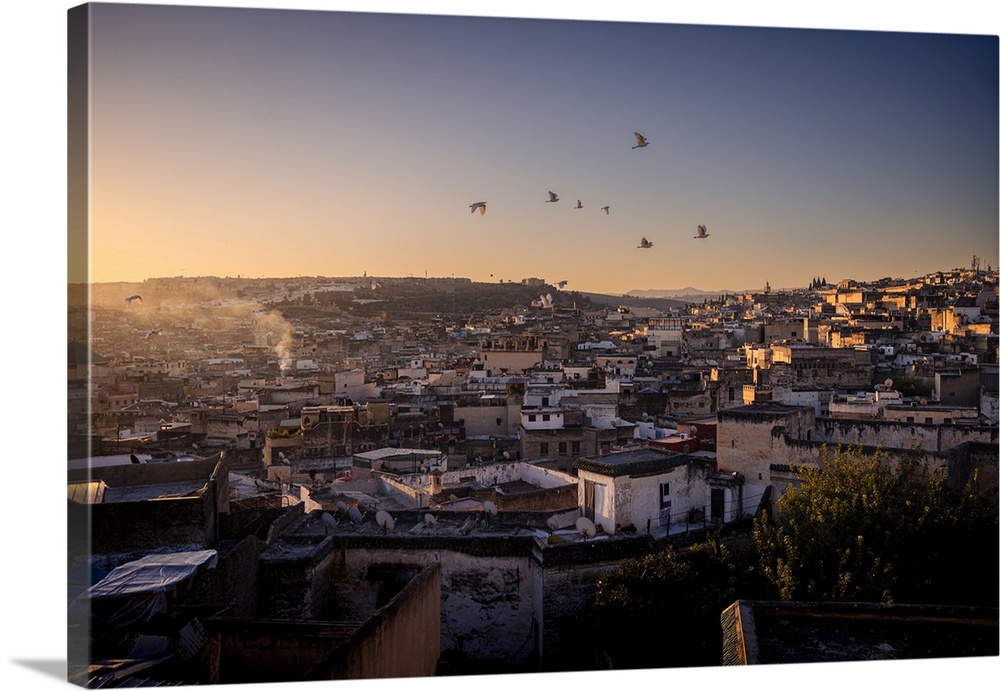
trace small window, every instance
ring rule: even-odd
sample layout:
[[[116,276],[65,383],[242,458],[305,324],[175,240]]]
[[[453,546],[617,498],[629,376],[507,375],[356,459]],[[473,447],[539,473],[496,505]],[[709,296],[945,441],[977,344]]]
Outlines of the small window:
[[[573,454],[575,455],[579,455],[580,451],[580,442],[578,441],[573,441],[571,444],[571,449]]]
[[[539,446],[539,451],[541,455],[547,455],[549,451],[549,446],[547,442],[542,442]]]
[[[933,424],[933,418],[931,417],[925,417],[925,421],[924,419],[925,424]]]
[[[562,456],[566,455],[567,451],[567,442],[559,442],[558,449],[558,453]]]
[[[502,418],[498,418],[500,417],[496,418],[496,424],[497,426],[501,426],[502,422]]]
[[[531,422],[535,422],[537,416],[533,414],[531,414],[528,416],[528,420]]]
[[[550,421],[550,417],[552,417],[548,414],[543,414],[542,416],[542,420],[545,421]]]

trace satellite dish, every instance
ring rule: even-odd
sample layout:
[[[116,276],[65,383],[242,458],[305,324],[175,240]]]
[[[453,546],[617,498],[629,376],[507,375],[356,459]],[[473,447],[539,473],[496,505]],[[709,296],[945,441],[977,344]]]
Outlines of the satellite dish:
[[[457,496],[453,493],[449,495],[449,501],[453,502],[457,501]]]
[[[353,523],[357,524],[362,523],[363,517],[360,511],[356,507],[352,507],[347,511],[348,516]]]
[[[554,516],[550,516],[546,521],[546,525],[550,531],[554,531],[558,529],[559,524]]]
[[[425,525],[430,526],[436,526],[437,520],[435,516],[429,513],[426,513],[423,518]]]
[[[485,501],[483,505],[484,509],[488,515],[492,516],[497,514],[497,506],[493,502],[489,501]]]
[[[919,404],[922,406],[926,406],[928,403],[928,399],[924,397],[923,397],[919,399]]]
[[[394,527],[394,520],[390,514],[383,510],[379,510],[376,514],[376,521],[383,530],[385,532],[390,532]]]
[[[336,507],[338,511],[345,514],[348,513],[348,508],[345,502],[339,499],[336,503]]]
[[[510,456],[509,452],[508,451],[504,451],[502,455],[505,460],[509,460]]]
[[[884,384],[887,388],[891,388],[893,384],[893,380],[891,378],[887,378],[884,383]]]
[[[323,512],[321,516],[322,521],[328,526],[333,527],[338,525],[338,521],[334,516],[327,512]]]
[[[582,516],[576,520],[576,529],[583,535],[585,539],[592,537],[596,534],[596,527],[591,520],[583,516]]]

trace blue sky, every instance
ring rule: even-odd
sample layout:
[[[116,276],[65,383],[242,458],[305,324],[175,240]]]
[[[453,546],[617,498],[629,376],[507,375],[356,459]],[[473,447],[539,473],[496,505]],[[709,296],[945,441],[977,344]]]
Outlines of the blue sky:
[[[92,280],[135,280],[162,275],[459,275],[479,280],[564,279],[577,289],[614,293],[693,286],[710,290],[804,286],[814,277],[871,279],[966,266],[977,253],[985,264],[997,264],[997,36],[544,19],[98,5],[93,23],[93,169]],[[631,150],[636,129],[651,141],[647,148]],[[487,200],[486,216],[470,215],[469,203]],[[692,240],[698,224],[709,226],[709,240]],[[654,241],[654,250],[636,251],[640,236]],[[547,190],[558,192],[561,202],[546,205]]]

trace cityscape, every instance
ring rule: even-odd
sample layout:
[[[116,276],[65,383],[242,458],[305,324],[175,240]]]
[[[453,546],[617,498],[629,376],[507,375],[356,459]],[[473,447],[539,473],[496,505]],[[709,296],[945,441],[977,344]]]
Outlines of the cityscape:
[[[86,688],[475,677],[917,660],[1000,658],[997,633],[1000,394],[997,36],[92,3],[68,10],[70,89],[67,437],[67,679]]]
[[[70,287],[70,334],[90,332],[90,343],[69,342],[70,661],[87,650],[94,660],[69,678],[82,686],[155,679],[189,684],[598,670],[730,663],[725,610],[716,611],[700,657],[670,655],[662,645],[639,660],[593,629],[594,602],[605,580],[625,563],[671,549],[694,550],[717,539],[736,544],[803,479],[804,468],[828,465],[832,448],[854,447],[896,468],[915,458],[924,481],[941,476],[949,488],[972,487],[988,504],[981,528],[955,528],[948,541],[996,555],[998,400],[997,271],[972,257],[969,266],[906,279],[811,281],[806,288],[658,298],[578,293],[539,277],[486,285],[465,278],[325,277],[270,279],[194,277]],[[996,655],[996,625],[978,623],[996,609],[997,559],[979,554],[974,575],[949,556],[947,571],[960,576],[961,593],[944,574],[908,601],[904,578],[890,578],[900,592],[863,617],[857,652],[804,632],[769,643],[758,611],[759,658],[742,663],[816,661],[880,659]],[[969,623],[948,636],[920,634],[935,607]],[[896,620],[907,603],[921,606],[905,635],[874,622]],[[185,570],[180,585],[154,577],[168,566]],[[72,628],[74,609],[87,605],[91,627]],[[373,652],[399,648],[406,659]]]

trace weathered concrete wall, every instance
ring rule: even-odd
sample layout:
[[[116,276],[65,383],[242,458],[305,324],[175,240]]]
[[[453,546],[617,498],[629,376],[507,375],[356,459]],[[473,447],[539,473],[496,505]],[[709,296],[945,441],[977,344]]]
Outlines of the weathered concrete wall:
[[[82,506],[69,502],[69,519],[72,523],[83,524],[90,523],[89,550],[93,555],[110,556],[118,555],[122,557],[116,564],[166,547],[180,550],[211,548],[216,540],[215,532],[214,495],[206,492],[205,496],[162,500],[88,505]]]
[[[890,421],[855,420],[826,418],[819,418],[812,439],[832,444],[859,445],[888,448],[907,449],[913,448],[931,452],[944,452],[965,442],[998,443],[998,429],[992,426],[936,425]]]
[[[745,479],[743,512],[753,513],[756,509],[756,504],[770,483],[769,477],[771,464],[777,462],[774,457],[774,429],[779,426],[783,433],[795,438],[810,438],[815,424],[815,414],[812,408],[790,407],[751,406],[719,412],[717,434],[717,467],[720,472],[739,472]]]
[[[430,564],[410,579],[403,589],[369,619],[327,660],[315,668],[307,675],[306,679],[355,679],[398,678],[435,675],[440,657],[441,587],[441,570],[439,564]]]
[[[225,604],[231,606],[226,615],[238,618],[252,618],[258,615],[258,559],[265,547],[263,542],[253,537],[248,537],[235,544],[220,544],[218,548],[219,557],[216,568],[200,574],[185,602],[191,605]]]
[[[219,455],[201,460],[161,463],[148,463],[95,467],[68,471],[68,482],[81,482],[89,479],[102,480],[111,487],[125,487],[202,480],[207,481],[215,472],[220,460]]]
[[[491,547],[489,538],[471,537],[410,540],[400,539],[404,544],[393,549],[392,544],[401,542],[388,537],[380,547],[378,539],[349,540],[338,547],[329,585],[338,607],[334,614],[340,618],[360,617],[366,613],[358,607],[371,605],[374,595],[365,576],[371,564],[391,562],[422,567],[436,565],[440,568],[441,590],[440,615],[440,649],[443,662],[456,670],[472,664],[478,668],[496,666],[497,670],[515,670],[529,664],[533,650],[530,636],[532,629],[531,589],[529,556],[530,544],[526,539],[507,539],[501,547]]]
[[[206,624],[218,652],[217,683],[393,678],[435,675],[439,658],[440,572],[435,564],[414,575],[409,576],[406,583],[380,608],[362,621],[348,622],[305,622],[228,619],[211,619]]]
[[[328,615],[330,593],[328,582],[335,567],[332,540],[327,537],[312,535],[289,535],[272,544],[263,552],[259,561],[259,608],[261,618],[285,620],[307,620],[330,619]]]
[[[580,651],[593,649],[591,637],[597,634],[586,625],[585,612],[596,595],[598,578],[618,568],[622,559],[638,557],[662,549],[665,543],[639,536],[633,539],[598,540],[554,546],[536,545],[532,553],[532,600],[535,611],[533,620],[538,622],[537,631],[539,666],[544,671],[568,671],[593,668],[592,660],[582,660]],[[614,635],[614,632],[601,632],[601,635]]]

